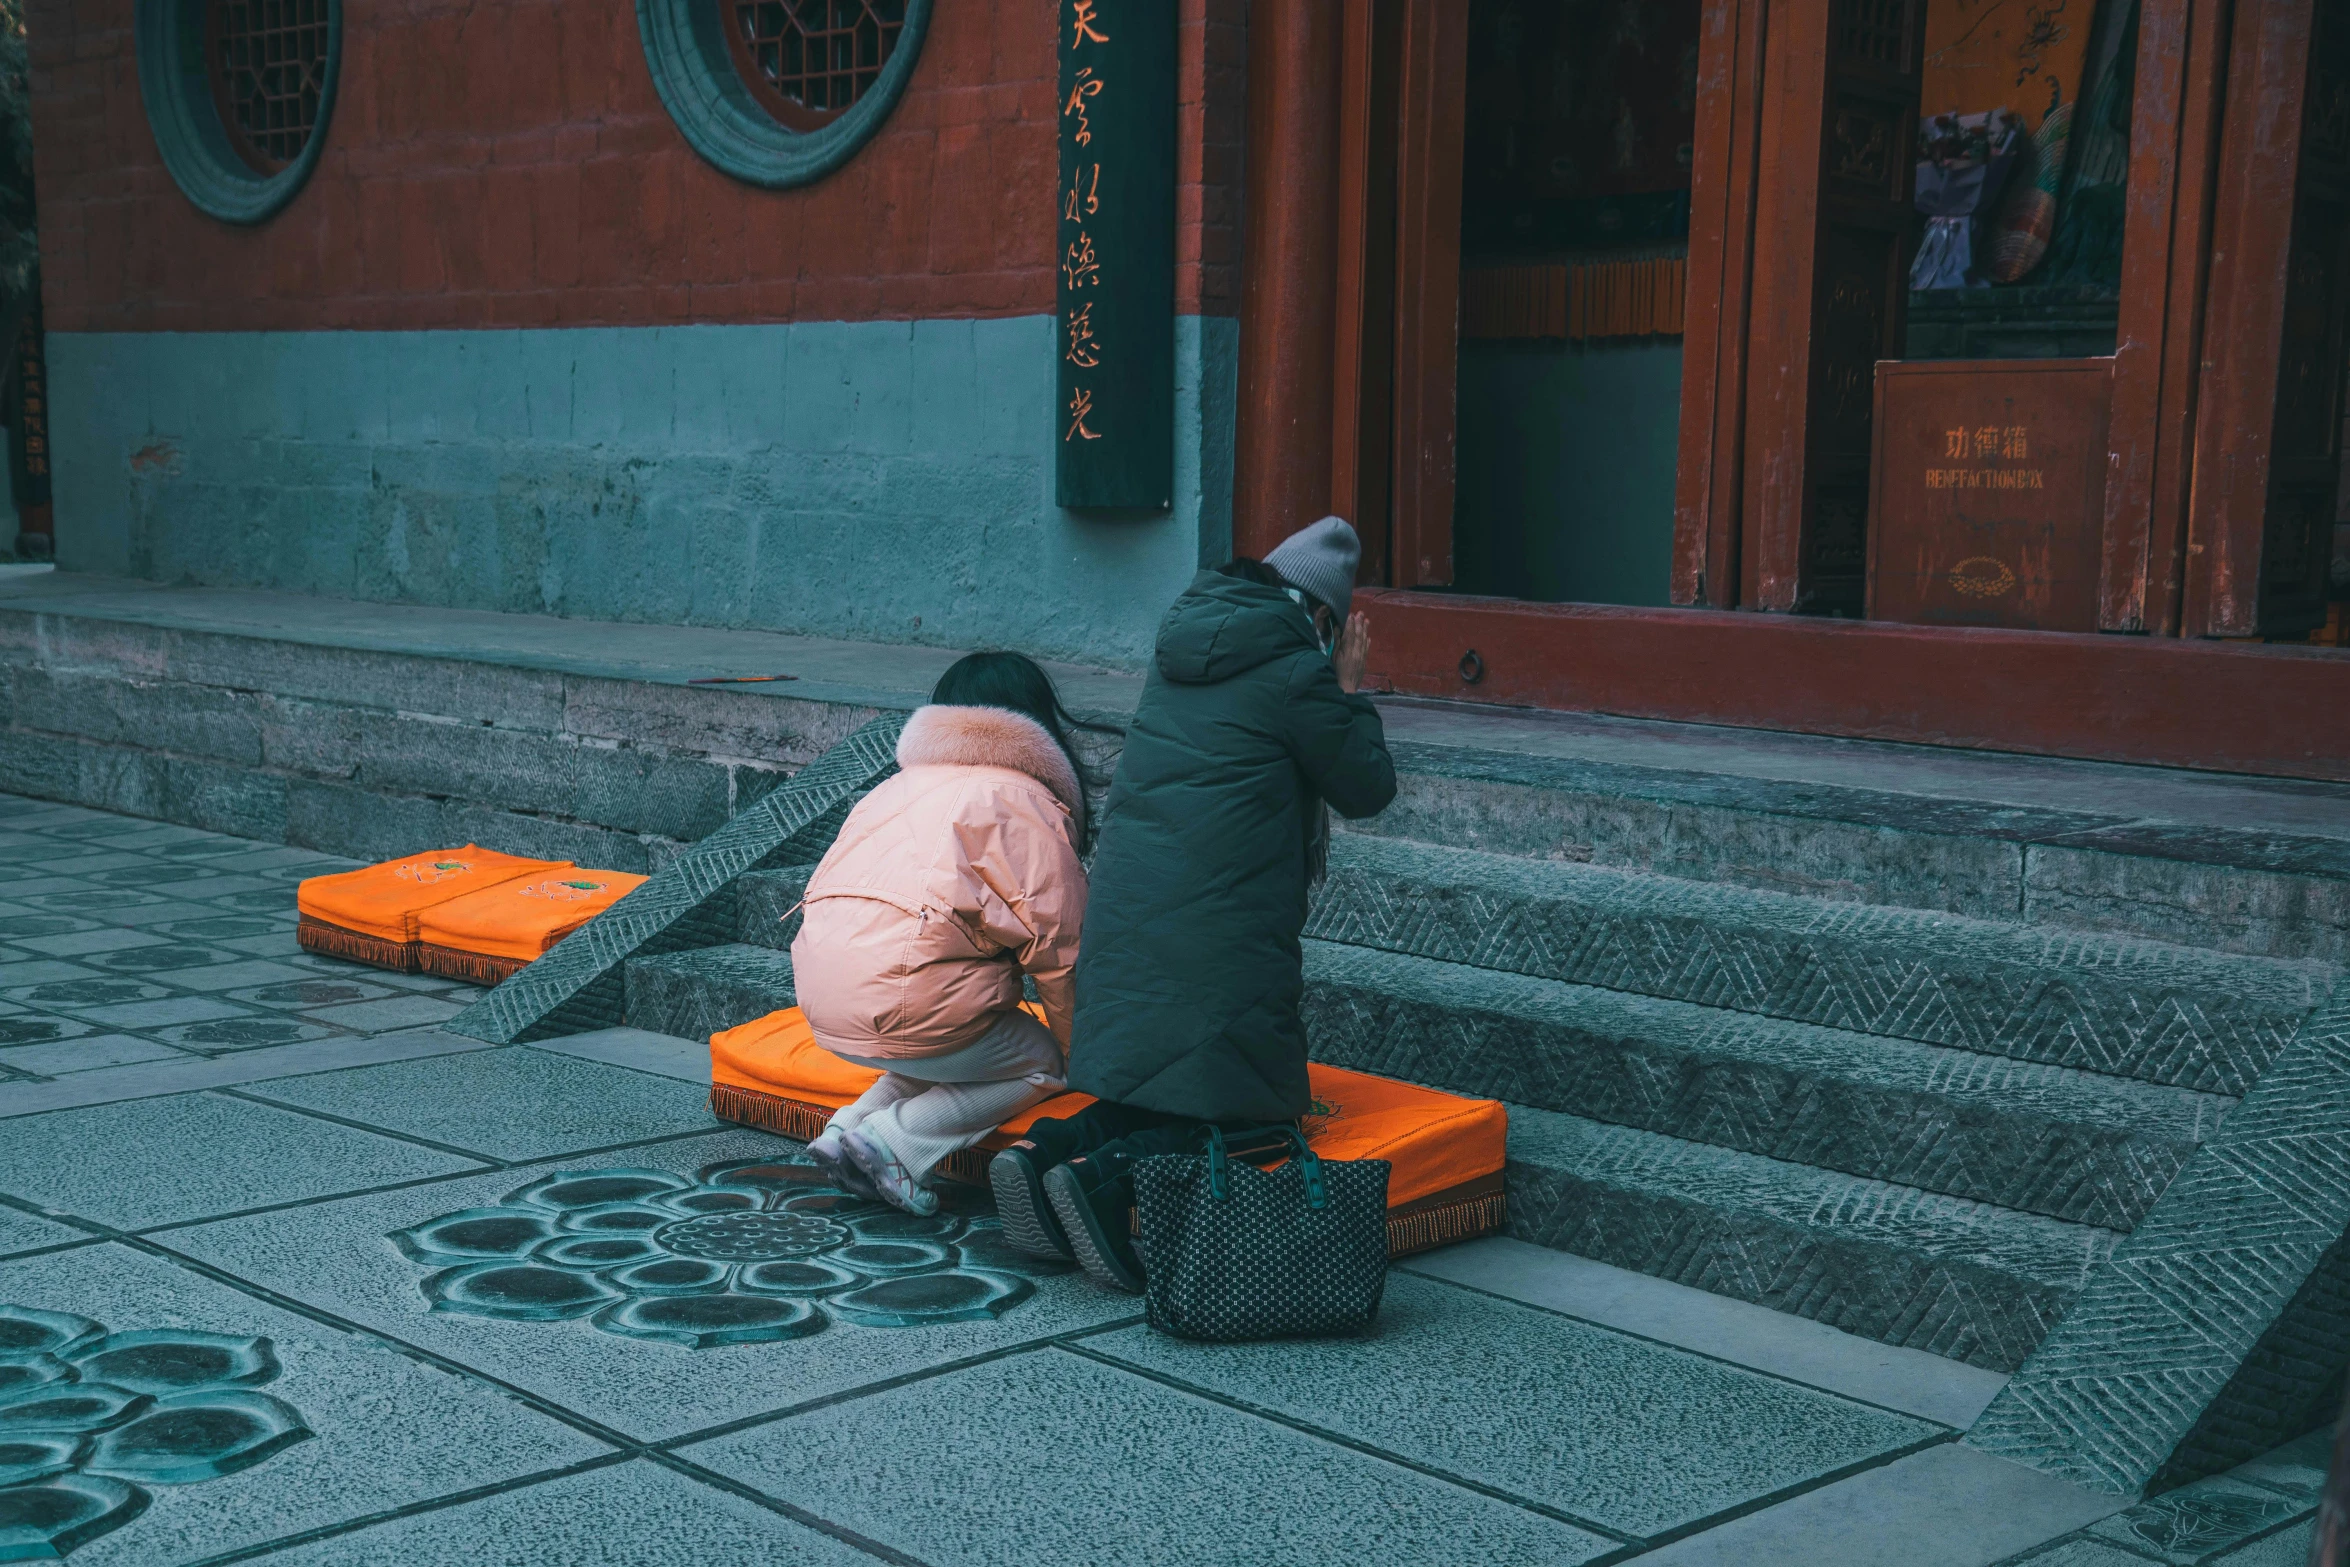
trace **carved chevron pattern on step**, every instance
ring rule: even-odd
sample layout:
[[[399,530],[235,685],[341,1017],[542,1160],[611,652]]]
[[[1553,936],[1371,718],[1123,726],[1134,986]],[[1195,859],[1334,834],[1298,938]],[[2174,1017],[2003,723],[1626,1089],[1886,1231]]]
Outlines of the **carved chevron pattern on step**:
[[[1510,1131],[1510,1231],[1519,1238],[1817,1320],[1850,1332],[2000,1370],[2013,1370],[2058,1320],[2120,1238],[2115,1233],[1562,1114],[1517,1109]]]
[[[2260,1080],[2088,1287],[2079,1305],[1987,1409],[1967,1439],[1975,1446],[2096,1488],[2128,1496],[2230,1468],[2327,1419],[2338,1401],[2350,1345],[2350,983],[2345,983]]]
[[[862,726],[784,783],[736,815],[614,906],[444,1026],[452,1032],[499,1044],[614,1026],[623,1021],[625,1002],[623,965],[631,957],[725,944],[735,940],[737,917],[732,885],[739,874],[770,861],[814,858],[802,846],[821,852],[854,800],[895,769],[895,743],[905,715],[889,713]]]
[[[2323,994],[2334,971],[2314,962],[2227,957],[2154,943],[1877,906],[1833,902],[1342,833],[1306,933],[1322,939],[1833,1027],[2239,1096]]]
[[[2084,1223],[2127,1229],[2142,1215],[2234,1101],[2130,1080],[1333,944],[1308,942],[1305,1020],[1316,1060]]]

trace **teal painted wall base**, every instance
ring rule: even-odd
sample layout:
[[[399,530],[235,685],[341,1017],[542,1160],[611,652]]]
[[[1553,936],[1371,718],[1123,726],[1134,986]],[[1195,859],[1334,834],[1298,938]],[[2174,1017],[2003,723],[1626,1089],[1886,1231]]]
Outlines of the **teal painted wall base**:
[[[1662,606],[1668,602],[1681,374],[1681,344],[1672,340],[1576,347],[1561,344],[1464,341],[1459,366],[1455,547],[1456,581],[1462,590],[1543,601]]]
[[[660,623],[753,627],[878,641],[1001,646],[1122,668],[1141,664],[1162,609],[1199,565],[1228,551],[1237,324],[1225,318],[1177,318],[1177,496],[1171,512],[1098,516],[1052,505],[1055,325],[1049,316],[998,320],[390,333],[53,334],[49,342],[60,563],[70,569],[348,598]]]

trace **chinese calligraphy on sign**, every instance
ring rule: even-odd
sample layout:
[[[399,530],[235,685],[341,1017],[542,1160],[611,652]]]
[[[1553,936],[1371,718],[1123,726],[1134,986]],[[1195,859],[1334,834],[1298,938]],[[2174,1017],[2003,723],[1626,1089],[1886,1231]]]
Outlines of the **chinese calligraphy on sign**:
[[[1867,569],[1869,618],[1923,624],[2082,632],[2099,630],[2112,376],[2110,359],[2026,361],[1880,361],[1876,366]]]
[[[2022,460],[2032,455],[2028,426],[1982,426],[1949,428],[1944,431],[1942,456],[1957,460]],[[1925,484],[1928,489],[1975,489],[2018,490],[2045,489],[2045,474],[2039,469],[1981,468],[1930,468],[1925,471]]]
[[[1059,504],[1071,508],[1163,509],[1172,502],[1174,389],[1173,294],[1175,77],[1174,0],[1056,0],[1060,22],[1057,351],[1056,491]]]
[[[1953,428],[1945,432],[1944,456],[1957,459],[1998,457],[2013,460],[2030,456],[2027,426],[1981,426],[1972,428]]]

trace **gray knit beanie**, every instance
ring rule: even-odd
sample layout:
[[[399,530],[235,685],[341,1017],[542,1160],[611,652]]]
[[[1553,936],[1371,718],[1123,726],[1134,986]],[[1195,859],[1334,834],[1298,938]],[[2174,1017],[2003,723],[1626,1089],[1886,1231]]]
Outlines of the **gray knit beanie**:
[[[1291,535],[1268,554],[1263,562],[1291,585],[1307,593],[1342,617],[1348,612],[1362,549],[1356,531],[1344,520],[1332,514]]]

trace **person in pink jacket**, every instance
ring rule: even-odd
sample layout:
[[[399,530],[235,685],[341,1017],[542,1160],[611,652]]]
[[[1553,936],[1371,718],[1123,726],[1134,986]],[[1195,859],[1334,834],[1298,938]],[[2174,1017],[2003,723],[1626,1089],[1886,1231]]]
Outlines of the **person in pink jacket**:
[[[1073,1001],[1072,977],[1088,894],[1081,860],[1085,804],[1051,679],[1033,661],[1013,653],[976,653],[955,663],[908,721],[896,747],[900,770],[857,803],[807,885],[803,925],[791,948],[798,1001],[819,1044],[839,1057],[885,1074],[808,1145],[811,1156],[843,1185],[923,1215],[938,1207],[926,1179],[941,1158],[974,1144],[1003,1121],[1062,1091]],[[1023,974],[1033,981],[1046,1022],[1021,1009]]]

